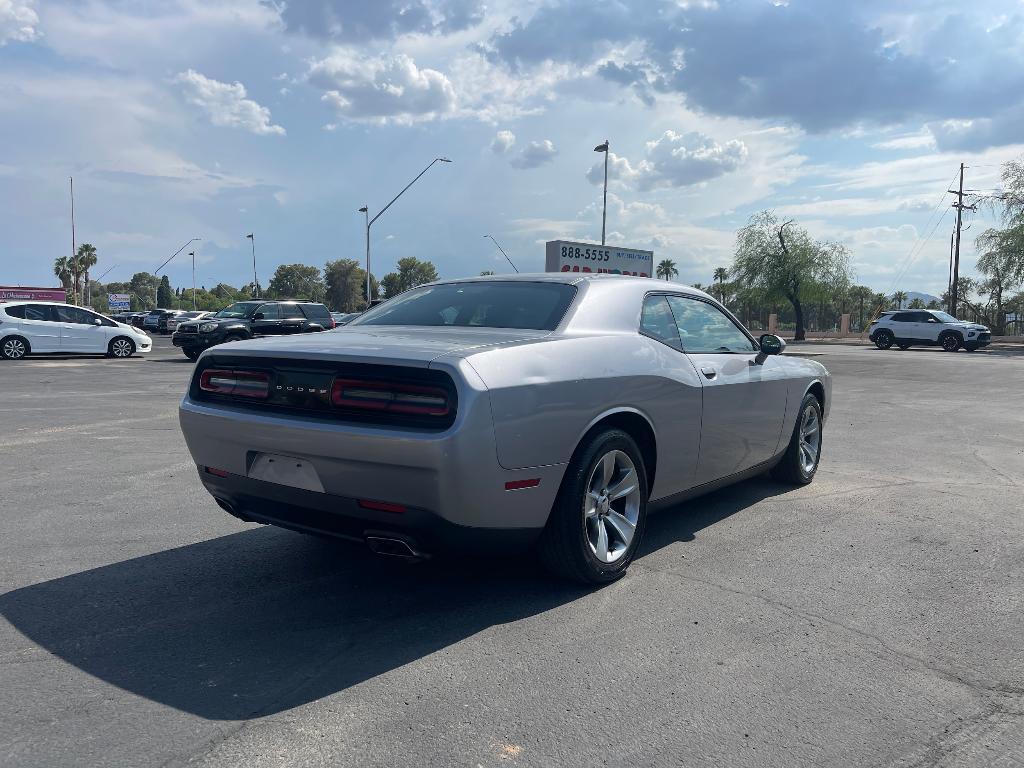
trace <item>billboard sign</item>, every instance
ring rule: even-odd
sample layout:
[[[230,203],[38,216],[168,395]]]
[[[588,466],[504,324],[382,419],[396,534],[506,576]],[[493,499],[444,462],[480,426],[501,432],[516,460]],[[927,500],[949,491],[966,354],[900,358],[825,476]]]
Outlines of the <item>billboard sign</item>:
[[[546,272],[567,272],[604,273],[651,277],[653,273],[653,251],[651,251],[581,242],[557,240],[546,242]]]
[[[109,312],[115,312],[130,311],[130,294],[108,294]]]
[[[8,301],[19,301],[28,300],[56,302],[66,303],[66,291],[62,288],[48,288],[28,287],[0,286],[0,303]]]

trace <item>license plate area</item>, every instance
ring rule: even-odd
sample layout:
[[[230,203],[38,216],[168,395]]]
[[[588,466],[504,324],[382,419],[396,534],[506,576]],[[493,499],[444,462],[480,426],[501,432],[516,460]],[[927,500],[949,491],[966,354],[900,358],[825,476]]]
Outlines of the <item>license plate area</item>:
[[[262,453],[254,453],[251,459],[248,472],[250,478],[295,488],[323,493],[324,489],[314,466],[306,459],[278,454]]]

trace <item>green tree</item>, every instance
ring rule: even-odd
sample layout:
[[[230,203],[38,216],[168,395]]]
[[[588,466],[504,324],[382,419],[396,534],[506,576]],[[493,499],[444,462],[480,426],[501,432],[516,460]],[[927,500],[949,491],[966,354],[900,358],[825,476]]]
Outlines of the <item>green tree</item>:
[[[865,327],[865,308],[870,313],[873,308],[872,304],[874,297],[874,293],[870,287],[859,285],[855,285],[850,288],[849,295],[850,300],[857,309],[857,329],[862,331]]]
[[[157,306],[163,308],[172,308],[175,304],[175,300],[174,293],[170,285],[168,276],[166,274],[161,277],[157,294]]]
[[[718,299],[724,303],[725,299],[724,285],[728,277],[728,272],[726,268],[722,267],[719,267],[714,270],[713,276],[713,280],[718,283]]]
[[[283,299],[303,299],[313,301],[322,301],[326,288],[319,269],[315,267],[301,264],[283,264],[278,266],[268,286],[268,296]]]
[[[359,262],[353,259],[340,259],[335,261],[328,261],[324,269],[324,275],[326,286],[326,301],[330,309],[341,312],[354,312],[363,310],[366,306],[365,292],[366,274],[365,270],[361,268]]]
[[[428,261],[421,261],[414,257],[406,257],[399,260],[397,264],[397,271],[389,273],[382,278],[381,283],[385,296],[388,298],[420,285],[438,280],[438,274],[432,262]]]
[[[897,291],[892,294],[891,299],[894,309],[902,309],[903,305],[907,298],[906,292],[902,291]]]
[[[662,259],[656,267],[656,277],[663,278],[667,281],[671,280],[671,278],[679,275],[679,272],[674,261],[670,259]]]
[[[795,324],[795,340],[805,340],[804,302],[809,300],[822,284],[831,285],[849,282],[849,254],[842,244],[824,241],[814,241],[804,229],[792,225],[793,221],[779,222],[774,212],[764,211],[752,216],[748,224],[738,232],[736,253],[730,274],[741,283],[763,289],[768,297],[778,296],[789,302],[793,308]]]
[[[1002,172],[1003,190],[996,198],[996,205],[1000,210],[1003,227],[986,229],[976,240],[976,245],[981,254],[977,261],[977,269],[984,277],[975,287],[986,299],[984,306],[972,308],[979,312],[997,335],[1003,335],[1005,328],[1005,300],[1008,293],[1024,283],[1024,158],[1004,164]]]
[[[152,273],[144,272],[140,272],[134,274],[128,284],[131,292],[137,298],[139,303],[139,311],[154,306],[154,290],[156,282],[156,277]]]
[[[74,277],[74,289],[76,296],[76,303],[86,304],[86,294],[89,280],[88,276],[90,268],[96,265],[98,260],[96,248],[92,244],[84,243],[78,248],[72,262],[72,270]]]
[[[912,309],[925,309],[926,305],[924,301],[920,298],[915,298],[909,303],[907,308]]]
[[[73,292],[71,261],[68,257],[58,257],[54,263],[54,276],[60,280],[63,288],[70,297]]]

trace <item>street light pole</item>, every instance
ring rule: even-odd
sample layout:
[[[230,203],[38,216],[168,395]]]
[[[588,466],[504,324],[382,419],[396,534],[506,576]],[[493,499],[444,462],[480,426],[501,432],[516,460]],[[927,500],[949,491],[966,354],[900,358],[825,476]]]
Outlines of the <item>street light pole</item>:
[[[193,301],[193,311],[195,311],[197,307],[196,298],[196,290],[195,267],[195,251],[193,251],[188,254],[192,257],[192,273],[193,291],[192,295]]]
[[[594,148],[595,152],[604,152],[604,177],[603,200],[601,245],[604,246],[606,241],[606,223],[607,201],[608,177],[608,158],[610,153],[609,146],[609,141],[607,138],[604,143]]]
[[[253,290],[254,298],[260,298],[259,291],[259,287],[256,268],[256,261],[254,245],[254,233],[249,233],[245,238],[250,239],[252,247],[252,253],[254,276]]]
[[[158,302],[159,272],[168,264],[182,251],[192,243],[201,241],[201,238],[192,238],[181,247],[158,267],[156,269],[154,273],[156,280],[156,286],[154,296],[154,309],[156,309]]]
[[[372,297],[371,292],[370,251],[370,229],[373,223],[378,219],[417,181],[435,164],[439,162],[446,163],[452,163],[450,159],[442,157],[438,157],[433,160],[414,178],[386,205],[370,220],[368,213],[368,206],[364,206],[358,210],[366,215],[366,244],[367,298],[367,306],[369,306]]]
[[[516,273],[520,272],[519,271],[514,264],[507,254],[501,246],[494,237],[488,234],[483,237],[491,239],[502,254],[510,264]]]

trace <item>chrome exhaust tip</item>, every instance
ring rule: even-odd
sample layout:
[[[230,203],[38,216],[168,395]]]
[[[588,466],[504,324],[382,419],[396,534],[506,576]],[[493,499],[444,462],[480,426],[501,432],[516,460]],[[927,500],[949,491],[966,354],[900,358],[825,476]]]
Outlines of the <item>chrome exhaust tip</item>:
[[[425,556],[418,552],[407,542],[401,539],[391,537],[375,536],[366,536],[365,539],[367,545],[374,554],[396,557],[407,559],[421,559]]]

